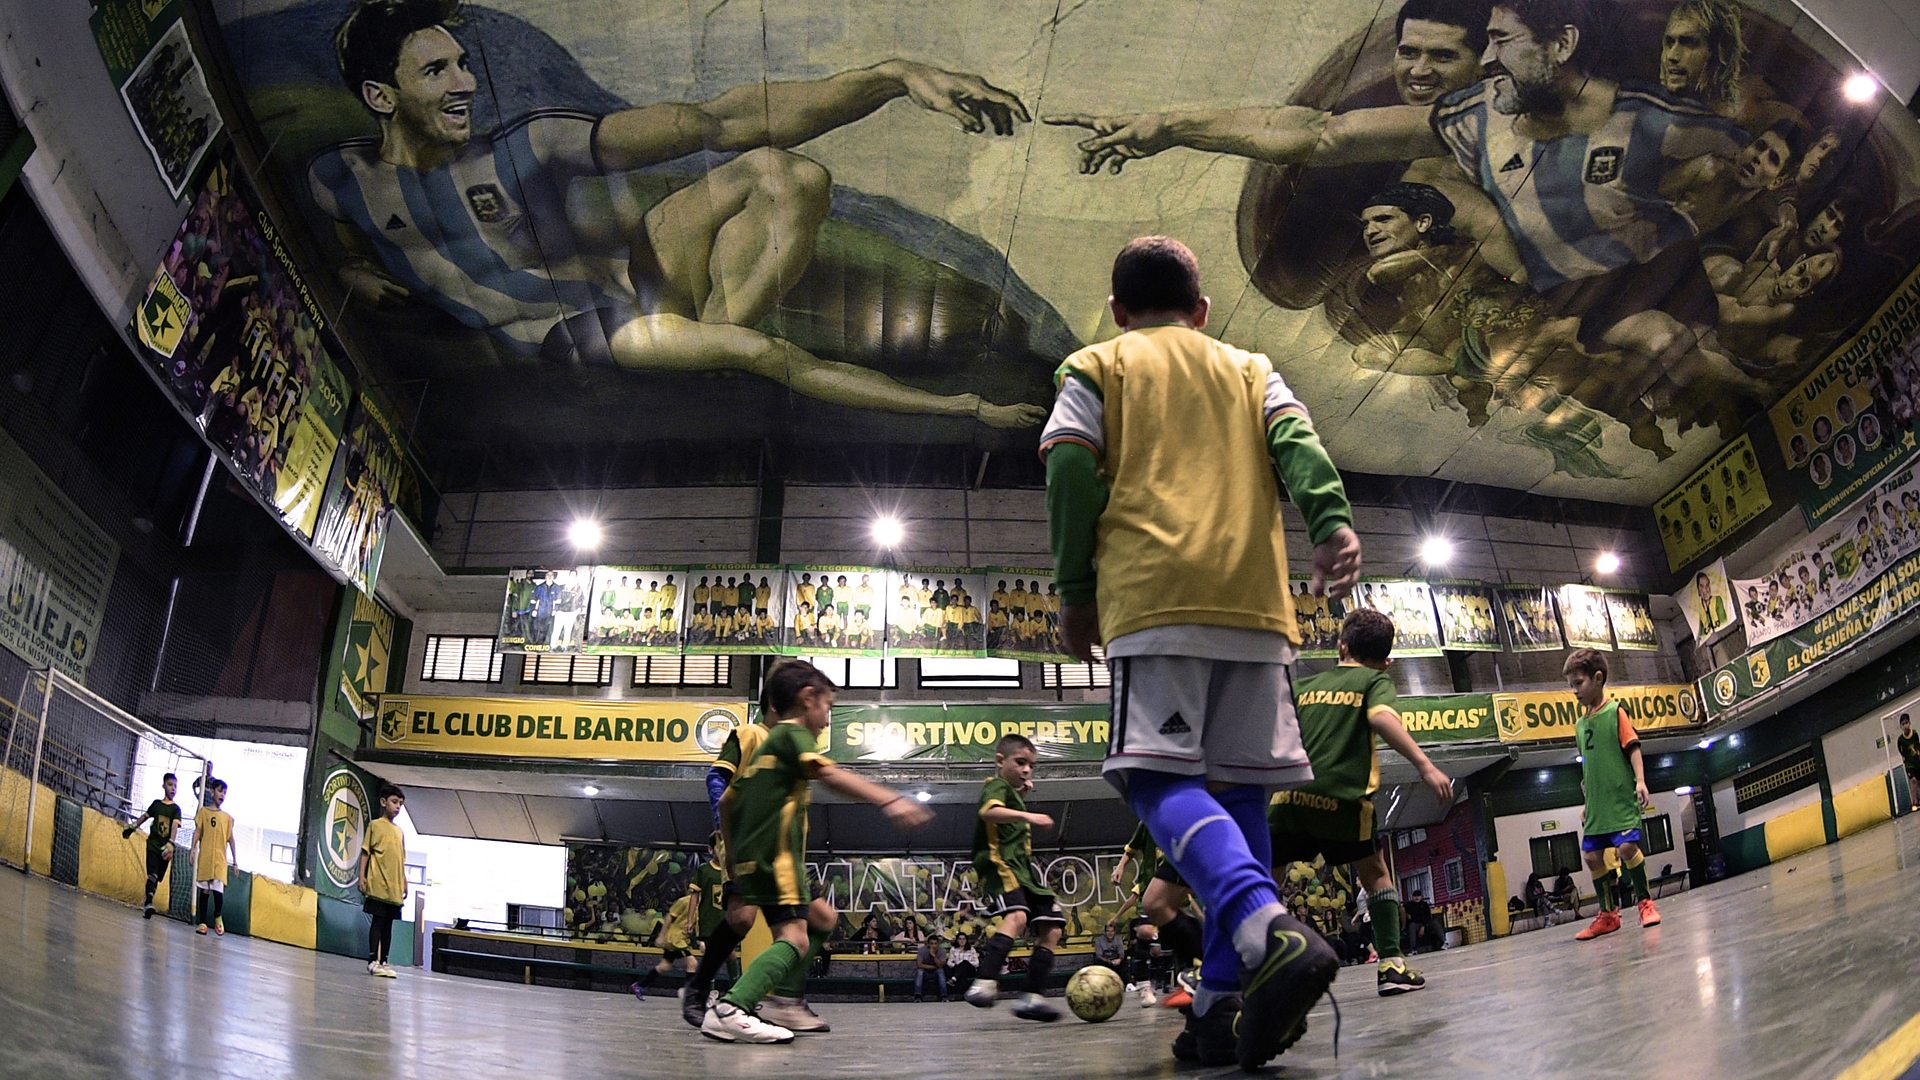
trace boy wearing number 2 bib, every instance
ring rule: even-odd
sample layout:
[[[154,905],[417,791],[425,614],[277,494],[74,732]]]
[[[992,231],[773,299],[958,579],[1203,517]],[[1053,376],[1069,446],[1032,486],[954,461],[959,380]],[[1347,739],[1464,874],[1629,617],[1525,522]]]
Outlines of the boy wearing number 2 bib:
[[[1576,940],[1588,940],[1620,929],[1615,881],[1623,875],[1632,896],[1637,896],[1641,927],[1656,927],[1662,920],[1653,903],[1640,847],[1642,807],[1651,802],[1646,784],[1642,752],[1636,732],[1616,701],[1606,699],[1608,667],[1604,654],[1585,648],[1571,652],[1562,669],[1584,713],[1576,723],[1576,742],[1581,762],[1585,795],[1581,847],[1602,907],[1594,922],[1576,935]],[[1620,863],[1617,871],[1606,866],[1605,850],[1614,847]]]

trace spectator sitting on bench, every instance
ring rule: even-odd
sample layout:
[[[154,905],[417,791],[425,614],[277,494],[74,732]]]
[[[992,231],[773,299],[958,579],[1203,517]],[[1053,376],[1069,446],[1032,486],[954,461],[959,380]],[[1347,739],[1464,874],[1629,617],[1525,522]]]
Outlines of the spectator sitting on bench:
[[[1522,889],[1523,908],[1531,908],[1534,914],[1542,919],[1543,923],[1550,920],[1552,901],[1545,884],[1541,881],[1539,872],[1535,871],[1529,875]]]
[[[1435,919],[1431,906],[1423,897],[1422,891],[1417,886],[1404,906],[1406,925],[1404,950],[1409,956],[1422,951],[1422,941],[1426,942],[1428,947],[1437,950],[1444,946],[1444,930]]]
[[[946,948],[938,935],[929,935],[919,945],[916,954],[914,989],[914,1002],[922,1002],[926,983],[931,980],[936,984],[939,1002],[947,1002]]]
[[[1121,970],[1126,951],[1126,943],[1117,935],[1115,922],[1109,920],[1105,925],[1103,934],[1094,940],[1094,953],[1098,963],[1122,974]]]
[[[1550,898],[1565,910],[1578,915],[1579,896],[1569,868],[1563,868],[1555,881]]]
[[[979,961],[978,952],[972,945],[967,932],[956,933],[954,946],[948,951],[946,963],[949,970],[949,981],[951,985],[970,986],[975,977]]]

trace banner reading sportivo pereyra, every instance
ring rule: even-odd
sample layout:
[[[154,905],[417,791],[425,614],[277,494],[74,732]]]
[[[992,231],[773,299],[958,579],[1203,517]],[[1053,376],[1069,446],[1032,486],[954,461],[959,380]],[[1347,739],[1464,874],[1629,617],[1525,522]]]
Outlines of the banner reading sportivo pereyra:
[[[716,755],[733,729],[746,721],[745,702],[691,700],[635,701],[603,701],[588,699],[474,698],[415,695],[385,695],[379,699],[376,745],[383,749],[500,757],[668,762],[704,762]]]
[[[53,667],[82,681],[94,651],[118,556],[118,545],[100,529],[5,435],[0,433],[0,596],[0,643],[37,667]]]

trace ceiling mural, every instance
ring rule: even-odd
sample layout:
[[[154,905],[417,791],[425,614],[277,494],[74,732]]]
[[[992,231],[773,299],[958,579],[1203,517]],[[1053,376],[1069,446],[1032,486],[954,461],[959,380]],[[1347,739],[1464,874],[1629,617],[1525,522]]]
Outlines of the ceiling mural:
[[[420,438],[431,453],[534,453],[556,444],[715,444],[739,439],[1031,448],[1062,356],[1113,331],[1104,306],[1111,254],[1143,232],[1176,234],[1200,254],[1217,333],[1268,355],[1309,404],[1338,462],[1357,471],[1442,477],[1583,498],[1651,504],[1798,378],[1881,301],[1913,262],[1920,133],[1897,105],[1854,106],[1840,95],[1844,53],[1798,10],[1780,3],[1407,0],[883,4],[388,0],[218,0],[223,40],[253,119],[328,262],[314,273],[382,378],[416,388]]]

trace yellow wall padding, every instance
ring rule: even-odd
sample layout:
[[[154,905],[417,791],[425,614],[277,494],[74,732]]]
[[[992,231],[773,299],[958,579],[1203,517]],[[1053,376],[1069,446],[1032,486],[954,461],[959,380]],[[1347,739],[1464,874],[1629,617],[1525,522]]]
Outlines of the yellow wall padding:
[[[24,775],[8,769],[0,769],[0,857],[15,865],[21,865],[26,857],[26,827],[29,784]],[[43,785],[36,785],[38,789],[36,797],[33,850],[30,871],[45,876],[51,876],[51,858],[54,842],[54,815],[55,795],[51,789]]]
[[[1837,833],[1841,838],[1892,818],[1892,808],[1889,802],[1887,782],[1885,776],[1875,776],[1844,791],[1836,792],[1833,802]]]
[[[317,922],[317,894],[311,889],[283,883],[256,874],[252,879],[249,932],[252,937],[261,938],[309,949],[316,948]]]
[[[83,808],[77,883],[79,889],[131,904],[141,903],[144,895],[146,834],[137,832],[130,838],[121,838],[122,825],[91,808]]]
[[[1764,822],[1764,833],[1769,861],[1778,862],[1795,854],[1826,844],[1823,809],[1820,803],[1814,803]]]

